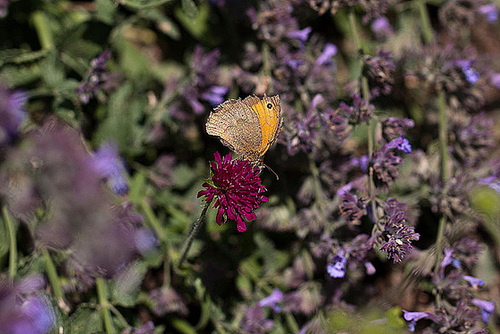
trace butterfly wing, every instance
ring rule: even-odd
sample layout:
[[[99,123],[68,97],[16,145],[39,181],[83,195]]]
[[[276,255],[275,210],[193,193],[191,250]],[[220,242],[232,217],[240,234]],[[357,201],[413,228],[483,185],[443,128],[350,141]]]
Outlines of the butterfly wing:
[[[249,105],[258,117],[261,135],[261,141],[259,147],[259,158],[262,158],[269,148],[273,145],[282,129],[283,121],[281,114],[281,103],[278,95],[270,97],[263,95],[265,96],[261,99],[256,96],[250,96],[244,99],[243,103]]]
[[[242,158],[254,161],[258,160],[260,156],[260,149],[262,141],[258,116],[252,109],[252,108],[239,99],[237,100],[229,100],[224,102],[215,108],[210,114],[206,124],[206,130],[208,134],[219,137],[222,143],[232,150]]]

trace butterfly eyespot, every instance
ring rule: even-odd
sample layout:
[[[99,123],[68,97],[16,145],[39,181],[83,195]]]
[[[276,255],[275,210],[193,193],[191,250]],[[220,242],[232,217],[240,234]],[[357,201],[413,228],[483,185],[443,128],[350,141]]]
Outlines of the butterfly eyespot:
[[[268,103],[267,106],[268,109],[272,109],[273,107],[274,106],[270,103]]]

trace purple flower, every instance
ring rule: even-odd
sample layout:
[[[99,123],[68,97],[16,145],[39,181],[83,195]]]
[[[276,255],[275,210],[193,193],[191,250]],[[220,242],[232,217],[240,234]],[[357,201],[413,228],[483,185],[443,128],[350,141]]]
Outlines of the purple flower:
[[[390,117],[382,119],[382,132],[384,139],[388,142],[400,136],[404,135],[407,129],[413,128],[415,124],[413,120],[405,118]]]
[[[281,312],[281,306],[278,304],[283,301],[283,294],[279,289],[275,288],[269,296],[264,298],[258,302],[258,306],[262,307],[266,307],[267,306],[273,308],[273,310],[277,313]]]
[[[490,80],[491,84],[497,88],[498,89],[500,89],[500,73],[496,73],[491,75]]]
[[[372,263],[368,261],[364,263],[367,275],[372,275],[376,273],[376,269]]]
[[[151,290],[148,295],[151,300],[151,311],[157,316],[163,316],[170,313],[178,313],[185,316],[188,312],[188,310],[185,304],[181,297],[176,291],[169,287],[161,287]]]
[[[296,70],[302,65],[306,63],[304,60],[296,59],[290,59],[286,61],[286,63],[291,69]]]
[[[496,191],[500,194],[500,182],[498,177],[497,174],[495,174],[493,175],[482,179],[477,182],[478,184],[487,185],[492,189]]]
[[[212,107],[216,106],[224,101],[224,97],[227,93],[229,89],[227,87],[223,86],[212,86],[206,92],[202,93],[201,97],[206,101],[209,102]]]
[[[31,320],[32,328],[30,333],[46,333],[50,331],[54,324],[55,320],[55,316],[52,307],[47,299],[43,297],[39,296],[33,296],[25,301],[21,306],[21,313],[25,314],[27,318]]]
[[[380,39],[386,38],[394,33],[394,31],[388,20],[386,16],[381,16],[372,21],[372,22],[370,26],[376,37]]]
[[[93,96],[97,96],[101,92],[109,92],[115,89],[118,86],[121,75],[117,72],[109,73],[107,70],[107,63],[111,57],[111,51],[108,48],[90,62],[90,66],[84,78],[75,92],[76,95],[83,104],[87,104]]]
[[[450,126],[450,131],[455,134],[454,140],[453,151],[452,151],[458,161],[462,163],[466,167],[471,167],[480,164],[490,153],[495,144],[495,135],[493,123],[493,120],[484,113],[480,113],[470,117],[457,118]]]
[[[338,254],[333,257],[332,262],[328,264],[326,268],[329,275],[334,278],[342,278],[345,276],[347,259],[343,254],[345,253],[341,250]]]
[[[354,166],[359,166],[361,170],[365,173],[366,173],[368,169],[369,159],[367,155],[363,155],[362,157],[356,158],[351,159],[351,165]]]
[[[93,162],[92,164],[95,170],[100,176],[108,181],[111,188],[117,195],[125,195],[128,191],[128,184],[125,175],[125,168],[122,159],[120,158],[117,145],[109,143],[105,143],[97,150],[93,158]]]
[[[350,222],[355,224],[359,224],[362,217],[367,214],[365,200],[364,198],[359,198],[355,195],[348,192],[343,193],[343,200],[340,205],[341,214],[345,215]]]
[[[496,23],[498,19],[498,11],[495,5],[493,4],[489,4],[487,5],[483,5],[479,7],[479,12],[486,17],[487,21],[491,23]]]
[[[216,220],[219,225],[226,222],[227,219],[236,220],[238,232],[243,232],[247,229],[243,218],[250,221],[256,219],[256,215],[253,211],[259,207],[262,202],[267,202],[268,200],[262,193],[267,189],[261,184],[260,173],[260,169],[246,160],[231,160],[231,154],[226,155],[222,160],[219,152],[214,153],[215,161],[210,162],[213,175],[210,181],[203,184],[207,189],[199,192],[197,197],[206,196],[204,201],[210,201],[216,197],[216,201],[214,207],[219,209]]]
[[[350,106],[343,102],[340,103],[338,110],[348,119],[351,124],[360,124],[363,122],[368,122],[371,118],[371,116],[375,108],[374,106],[367,101],[362,99],[359,94],[355,94],[352,96],[353,100],[353,106]]]
[[[299,40],[302,43],[306,42],[312,29],[311,27],[307,27],[301,30],[296,30],[288,32],[287,36],[290,38],[294,38]]]
[[[337,48],[334,44],[328,43],[327,43],[323,51],[319,57],[316,60],[315,65],[320,66],[329,62],[330,62],[331,58],[337,54]]]
[[[27,93],[20,91],[12,91],[0,84],[0,146],[9,143],[17,134],[17,130],[19,126],[26,117],[26,113],[24,109],[24,106],[28,99]]]
[[[487,324],[489,323],[489,319],[491,315],[494,312],[495,306],[494,302],[489,302],[487,301],[474,298],[472,301],[473,304],[477,306],[481,309],[482,320]]]
[[[479,287],[485,286],[483,285],[485,284],[484,280],[473,277],[472,276],[464,275],[463,278],[464,279],[468,282],[469,282],[472,287],[476,289]]]
[[[55,322],[55,314],[53,308],[48,299],[42,295],[36,294],[36,291],[24,292],[18,288],[17,284],[12,286],[5,283],[0,283],[0,333],[19,334],[46,334],[51,330]]]
[[[315,146],[317,138],[319,134],[320,122],[320,118],[317,112],[313,108],[309,108],[307,114],[298,116],[298,119],[293,121],[293,130],[287,136],[287,150],[290,155],[295,155],[298,151],[302,151],[308,153],[312,152]]]
[[[411,153],[412,150],[408,140],[402,136],[401,136],[384,145],[386,150],[389,149],[393,149],[395,148],[405,153]]]
[[[457,260],[452,257],[453,251],[452,249],[445,248],[444,251],[445,256],[440,265],[441,268],[444,268],[450,264],[451,264],[456,268],[460,268],[461,266],[460,261]]]
[[[414,332],[415,330],[416,322],[424,318],[430,317],[428,312],[410,312],[403,310],[403,316],[405,320],[409,322],[408,324],[410,332]]]
[[[158,239],[152,230],[151,230],[147,228],[141,228],[139,229],[138,229],[134,236],[135,246],[139,252],[143,255],[146,254],[153,249],[158,245]]]
[[[255,334],[259,334],[266,333],[271,330],[274,326],[273,320],[267,319],[265,318],[264,313],[261,307],[257,304],[252,307],[248,308],[243,317],[240,323],[241,328],[243,329],[245,333]]]
[[[374,180],[376,185],[383,188],[388,188],[389,184],[393,182],[398,177],[399,171],[399,166],[404,160],[394,152],[395,149],[407,153],[411,152],[411,147],[409,144],[408,140],[401,136],[388,143],[384,144],[379,150],[375,150],[372,155],[371,161],[370,163],[374,170]]]
[[[412,250],[412,241],[419,240],[420,235],[414,231],[414,227],[408,225],[406,221],[405,211],[406,205],[405,203],[399,202],[392,198],[386,200],[385,208],[384,225],[384,230],[383,234],[387,240],[380,248],[380,251],[386,253],[388,260],[392,258],[395,263],[402,261],[408,252]]]
[[[472,84],[476,83],[479,79],[479,75],[477,71],[472,68],[473,62],[474,64],[474,60],[456,60],[455,63],[458,67],[460,67],[467,81]]]
[[[136,329],[132,328],[127,329],[122,331],[121,334],[153,334],[157,333],[155,332],[154,323],[151,321],[149,321],[140,327]]]
[[[374,98],[380,95],[387,95],[392,91],[392,87],[394,80],[392,73],[396,69],[396,65],[394,64],[393,57],[391,52],[381,49],[373,56],[365,56],[364,61],[365,65],[363,70],[369,82],[370,90],[370,96]]]

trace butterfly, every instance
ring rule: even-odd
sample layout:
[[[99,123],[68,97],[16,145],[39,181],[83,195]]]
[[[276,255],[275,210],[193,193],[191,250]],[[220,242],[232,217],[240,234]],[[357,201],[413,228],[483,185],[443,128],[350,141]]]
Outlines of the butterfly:
[[[233,151],[241,158],[258,164],[263,166],[263,158],[268,149],[273,145],[282,129],[283,125],[283,119],[281,113],[281,104],[279,95],[269,97],[265,94],[262,99],[254,95],[249,96],[244,99],[231,99],[226,101],[215,107],[210,114],[206,123],[206,130],[208,134],[219,137],[222,143]]]

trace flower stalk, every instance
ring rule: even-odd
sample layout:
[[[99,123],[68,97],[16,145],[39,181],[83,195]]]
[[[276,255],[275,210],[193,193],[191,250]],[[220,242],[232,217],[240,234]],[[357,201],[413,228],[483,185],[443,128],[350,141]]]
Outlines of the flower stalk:
[[[62,290],[62,286],[59,278],[57,272],[56,267],[48,251],[45,247],[41,247],[41,252],[45,262],[46,272],[54,295],[60,305],[64,305],[64,296]]]
[[[99,303],[102,313],[105,330],[107,334],[114,334],[115,332],[111,317],[111,314],[109,306],[108,295],[107,290],[104,279],[101,277],[96,277],[96,284],[97,292]]]
[[[12,283],[16,275],[17,269],[17,243],[14,226],[9,214],[6,205],[2,209],[3,218],[8,232],[9,238],[9,264],[8,277]]]
[[[213,200],[213,198],[206,202],[201,213],[199,217],[194,223],[193,225],[190,233],[184,244],[180,259],[178,264],[178,268],[182,268],[181,267],[187,256],[187,254],[192,244],[192,243],[199,232],[204,223],[207,211],[209,207]]]
[[[351,8],[348,15],[349,26],[354,43],[358,54],[360,70],[361,92],[364,101],[370,101],[370,93],[368,83],[368,79],[363,74],[363,68],[364,64],[363,60],[364,48],[359,35],[357,27],[357,19],[354,10]],[[375,222],[379,221],[376,209],[375,194],[376,191],[373,179],[373,168],[370,167],[368,178],[369,178],[368,182],[369,190],[370,202],[373,218]],[[371,157],[374,149],[374,139],[376,124],[375,120],[371,120],[367,126],[368,128],[367,142],[368,146],[368,156]]]
[[[444,187],[449,176],[448,163],[448,133],[447,126],[446,103],[446,98],[444,92],[440,89],[437,93],[438,119],[438,135],[440,159],[440,168],[441,180],[443,187]],[[430,22],[429,13],[428,13],[425,0],[416,0],[417,8],[421,19],[422,27],[422,32],[425,44],[428,45],[433,41],[434,36]],[[439,222],[436,240],[436,258],[434,270],[436,272],[438,271],[441,262],[443,250],[444,232],[447,219],[444,213],[442,213]]]

